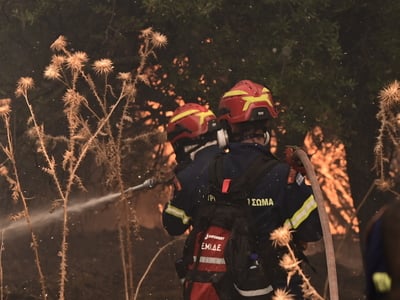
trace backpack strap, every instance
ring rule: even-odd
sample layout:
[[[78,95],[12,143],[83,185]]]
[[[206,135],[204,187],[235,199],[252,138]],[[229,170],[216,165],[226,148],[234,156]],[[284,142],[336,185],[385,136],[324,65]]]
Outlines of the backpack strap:
[[[251,163],[241,176],[232,179],[223,177],[223,161],[226,154],[222,153],[215,157],[214,161],[210,164],[209,173],[209,182],[212,189],[222,195],[230,193],[231,197],[236,194],[241,195],[249,193],[255,188],[265,173],[270,170],[279,163],[278,159],[271,154],[269,155],[258,155]]]
[[[193,278],[197,278],[201,272],[198,269],[200,260],[193,261],[193,255],[196,245],[196,237],[198,236],[197,254],[201,257],[202,251],[201,244],[203,241],[208,228],[213,224],[220,227],[213,218],[217,215],[222,227],[229,221],[236,220],[235,213],[242,218],[244,217],[248,218],[247,204],[246,209],[242,209],[243,201],[237,201],[247,199],[247,195],[252,191],[267,172],[280,162],[272,155],[259,155],[252,161],[247,169],[240,176],[231,179],[223,177],[223,162],[225,158],[225,153],[218,153],[209,166],[209,181],[210,189],[218,195],[215,203],[208,203],[201,207],[194,228],[190,233],[186,245],[186,259],[191,261],[193,265],[191,272],[186,277],[187,280],[184,291],[185,299],[190,299],[190,295],[193,287]],[[228,217],[224,218],[221,213],[226,211]],[[240,207],[233,207],[234,203]],[[228,207],[222,207],[221,205],[228,205]]]
[[[279,163],[279,162],[276,158],[272,156],[262,155],[258,155],[247,169],[244,174],[240,176],[237,180],[232,180],[232,189],[236,185],[241,188],[245,188],[246,192],[251,192],[257,185],[266,173]]]

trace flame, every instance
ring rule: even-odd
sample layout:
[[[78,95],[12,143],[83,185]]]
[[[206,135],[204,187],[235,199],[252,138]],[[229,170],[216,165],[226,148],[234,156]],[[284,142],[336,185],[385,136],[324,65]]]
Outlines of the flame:
[[[339,235],[346,234],[349,229],[355,233],[359,233],[358,221],[351,192],[347,169],[346,151],[343,143],[338,140],[331,142],[325,142],[321,127],[315,127],[312,131],[307,134],[305,138],[304,143],[307,152],[311,157],[310,159],[314,167],[323,194],[325,199],[325,206],[329,217],[331,234]]]

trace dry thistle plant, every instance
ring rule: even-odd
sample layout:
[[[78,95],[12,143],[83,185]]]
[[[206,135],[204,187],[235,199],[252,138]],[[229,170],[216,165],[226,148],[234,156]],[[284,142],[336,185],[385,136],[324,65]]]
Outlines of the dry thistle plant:
[[[282,258],[280,262],[280,266],[287,272],[287,282],[288,284],[293,275],[297,274],[301,277],[303,281],[302,288],[304,299],[323,300],[323,299],[311,284],[309,280],[303,271],[301,267],[301,261],[297,260],[297,258],[290,244],[292,238],[291,231],[287,227],[283,226],[283,227],[278,228],[272,232],[270,238],[274,247],[286,247],[288,252]],[[274,292],[273,300],[292,300],[295,298],[289,293],[291,292],[279,289]]]
[[[380,91],[379,98],[379,110],[376,116],[380,124],[377,139],[374,150],[375,158],[374,168],[377,172],[378,178],[375,183],[379,189],[384,190],[382,191],[392,190],[394,183],[392,179],[399,170],[390,170],[391,166],[390,158],[396,156],[399,147],[400,135],[400,83],[396,80]]]
[[[30,115],[28,122],[30,135],[36,142],[37,150],[44,158],[46,165],[41,169],[52,178],[59,198],[52,206],[52,210],[60,206],[62,210],[62,239],[59,252],[60,261],[59,270],[59,299],[64,300],[67,279],[68,236],[69,232],[68,215],[68,207],[73,189],[86,190],[83,180],[77,173],[89,152],[94,155],[96,162],[103,167],[107,176],[104,181],[108,187],[120,192],[120,198],[117,202],[119,221],[118,227],[121,258],[124,276],[125,300],[133,299],[135,293],[133,276],[132,235],[137,229],[136,215],[129,202],[125,191],[127,186],[122,175],[122,170],[125,148],[132,147],[137,140],[162,135],[157,129],[133,138],[125,136],[125,128],[132,125],[134,119],[140,119],[140,112],[132,112],[132,105],[136,102],[137,86],[139,82],[151,84],[145,70],[149,57],[155,56],[155,50],[167,44],[167,37],[149,28],[142,31],[141,35],[142,43],[139,49],[139,65],[134,72],[119,72],[116,77],[119,81],[118,88],[112,85],[110,78],[114,71],[113,62],[105,57],[90,64],[88,55],[82,51],[69,51],[67,38],[60,36],[50,47],[54,52],[50,64],[44,69],[44,77],[62,84],[65,89],[62,99],[64,106],[63,112],[67,121],[68,131],[64,137],[52,137],[45,132],[45,127],[37,118],[29,96],[29,90],[35,86],[31,77],[23,77],[18,81],[15,95],[24,99]],[[8,130],[8,145],[2,147],[13,167],[12,177],[4,166],[1,166],[1,173],[9,183],[16,201],[20,198],[25,206],[22,214],[31,229],[29,209],[21,189],[12,146],[11,134]],[[47,300],[46,283],[41,271],[36,239],[32,229],[32,241],[42,289],[42,298]],[[9,122],[10,103],[9,99],[2,99],[0,103],[0,113],[6,128],[10,129]],[[63,143],[64,147],[62,161],[57,161],[55,156],[50,152],[49,141]],[[82,85],[90,91],[89,96],[82,92]],[[89,116],[95,122],[87,122]]]
[[[30,231],[31,237],[31,247],[34,253],[34,258],[38,273],[41,290],[43,299],[47,299],[46,284],[40,261],[38,248],[39,248],[37,239],[33,229],[27,199],[22,190],[15,158],[14,153],[14,145],[12,137],[10,122],[11,99],[0,99],[0,116],[6,130],[7,142],[6,146],[0,143],[1,149],[6,156],[12,170],[12,176],[8,169],[4,164],[0,165],[0,174],[7,182],[12,193],[12,198],[15,203],[20,199],[23,205],[23,211],[13,216],[12,218],[17,219],[24,217]],[[19,92],[26,94],[28,89],[33,87],[33,81],[26,78],[21,78],[18,85]],[[0,254],[3,250],[3,237],[4,233],[2,231],[2,240]]]

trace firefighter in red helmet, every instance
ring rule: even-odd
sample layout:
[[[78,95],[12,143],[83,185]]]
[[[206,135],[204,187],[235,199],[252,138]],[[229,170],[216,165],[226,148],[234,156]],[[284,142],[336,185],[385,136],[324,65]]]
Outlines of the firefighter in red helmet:
[[[285,253],[285,249],[276,249],[274,253],[269,253],[264,249],[269,249],[270,237],[271,232],[284,225],[288,226],[293,232],[293,244],[299,256],[304,257],[297,245],[303,245],[307,242],[316,241],[322,238],[322,232],[318,215],[316,203],[313,196],[311,187],[305,183],[304,176],[299,172],[295,173],[295,180],[289,180],[289,173],[293,173],[290,165],[285,162],[280,162],[264,174],[254,189],[251,196],[252,199],[271,199],[265,202],[249,201],[256,238],[263,267],[273,280],[272,285],[274,289],[285,289],[297,299],[303,299],[301,287],[302,282],[299,277],[291,276],[289,285],[287,282],[287,275],[283,269],[279,267],[279,261]],[[218,115],[221,125],[225,127],[229,134],[229,150],[223,156],[223,173],[226,178],[232,178],[244,172],[258,156],[271,156],[268,144],[270,139],[269,126],[271,120],[277,118],[278,114],[275,108],[270,90],[266,87],[248,80],[241,80],[223,95],[220,101]]]
[[[167,126],[167,139],[172,145],[176,156],[177,166],[175,170],[175,189],[173,199],[167,203],[162,214],[164,227],[170,235],[176,236],[184,233],[192,223],[193,216],[196,212],[198,207],[202,201],[201,191],[205,190],[208,182],[202,178],[207,174],[207,166],[209,161],[219,150],[217,143],[217,133],[219,126],[215,114],[210,110],[204,106],[194,103],[188,103],[175,110]]]
[[[271,94],[268,88],[248,80],[244,80],[239,82],[223,95],[219,104],[219,123],[227,130],[230,141],[223,151],[218,149],[220,131],[216,116],[206,108],[193,104],[189,104],[176,110],[167,127],[168,139],[172,144],[177,155],[178,167],[176,174],[177,182],[173,198],[165,207],[163,213],[163,224],[170,235],[180,235],[193,224],[193,230],[186,241],[182,260],[177,263],[178,275],[184,279],[184,299],[234,299],[271,299],[274,290],[285,289],[296,299],[303,299],[301,288],[302,281],[295,275],[288,280],[286,272],[278,265],[286,249],[274,249],[271,244],[270,235],[274,230],[284,225],[290,228],[294,234],[293,245],[302,245],[306,242],[319,240],[322,236],[317,210],[317,205],[313,197],[311,187],[305,184],[303,174],[295,172],[295,180],[287,180],[293,171],[288,163],[278,161],[270,152],[268,143],[270,139],[269,122],[278,116]],[[220,242],[225,238],[211,231],[217,228],[233,229],[224,225],[236,223],[236,221],[244,221],[242,228],[251,228],[251,238],[237,236],[228,244],[229,255],[222,257],[208,255],[212,252],[218,253]],[[230,183],[241,181],[252,183],[247,186],[243,185],[247,198],[240,199],[243,206],[238,207],[244,214],[238,212],[230,202],[231,198],[226,194]],[[241,276],[251,269],[253,265],[241,269],[248,260],[256,257],[257,268],[261,267],[267,281],[251,280],[247,282],[248,276]],[[221,191],[225,196],[219,197],[216,192],[214,178],[221,179],[224,184]],[[244,245],[251,240],[251,254],[249,257]],[[209,271],[218,269],[222,266],[226,266],[226,272]],[[274,160],[273,164],[265,163],[265,160]],[[217,171],[213,172],[213,166],[218,166]],[[212,269],[203,269],[208,264]],[[220,241],[214,244],[210,240]]]
[[[256,137],[264,138],[264,142],[266,145],[269,141],[269,133],[267,129],[267,121],[278,117],[278,113],[274,106],[272,96],[270,90],[267,88],[251,81],[247,80],[244,80],[239,82],[230,90],[224,94],[219,103],[219,120],[225,124],[226,129],[228,129],[230,139],[233,141],[240,141],[245,138]]]

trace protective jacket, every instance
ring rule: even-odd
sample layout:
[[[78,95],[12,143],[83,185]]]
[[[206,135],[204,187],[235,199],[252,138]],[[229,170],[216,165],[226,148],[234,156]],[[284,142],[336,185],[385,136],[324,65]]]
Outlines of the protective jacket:
[[[166,204],[163,211],[162,218],[164,227],[170,235],[175,236],[183,234],[193,222],[199,207],[203,201],[206,201],[206,197],[208,185],[208,167],[209,163],[217,153],[221,151],[217,145],[211,145],[196,152],[194,159],[188,164],[182,168],[181,166],[176,172],[175,188],[172,200]]]
[[[322,232],[317,210],[317,205],[313,196],[311,186],[305,184],[304,178],[300,173],[294,174],[294,180],[288,180],[291,167],[286,163],[280,162],[271,169],[265,173],[247,201],[252,215],[256,232],[256,237],[261,248],[263,243],[269,243],[270,233],[275,229],[285,224],[294,230],[294,242],[309,242],[321,240]],[[184,232],[191,223],[191,218],[196,218],[196,211],[200,204],[207,201],[206,196],[208,192],[208,165],[213,156],[218,152],[214,149],[208,149],[207,151],[198,153],[195,160],[187,167],[177,175],[182,189],[177,190],[171,202],[167,204],[163,214],[164,226],[171,235],[178,235]],[[234,178],[242,174],[255,158],[261,154],[266,155],[271,155],[268,148],[259,144],[247,143],[230,143],[229,152],[225,154],[223,169],[226,178]],[[274,288],[286,288],[286,274],[280,268],[276,268]],[[301,283],[298,278],[292,278],[291,288],[293,294],[301,295],[300,289],[294,281]],[[270,260],[270,256],[264,259]],[[274,258],[278,260],[279,256]]]
[[[248,200],[248,204],[251,208],[257,230],[257,237],[260,242],[269,240],[270,234],[273,230],[285,224],[289,225],[294,231],[294,238],[299,241],[310,242],[319,240],[322,236],[322,232],[318,215],[316,202],[313,196],[311,186],[305,184],[304,178],[300,173],[294,174],[294,181],[288,183],[290,167],[288,164],[282,162],[266,173],[255,188],[251,198]],[[242,143],[234,143],[230,145],[230,151],[226,155],[224,170],[226,177],[230,178],[242,173],[255,157],[261,153],[269,155],[267,147],[258,144]]]
[[[386,260],[382,230],[382,220],[380,217],[371,227],[366,243],[365,264],[367,299],[372,300],[386,299],[388,293],[390,289],[390,278],[388,274],[387,264]]]
[[[303,176],[299,173],[289,175],[291,169],[288,164],[281,162],[268,171],[264,175],[257,185],[248,201],[254,222],[253,227],[256,231],[256,238],[261,248],[268,249],[262,244],[269,243],[270,233],[275,229],[285,224],[289,226],[293,231],[293,240],[297,245],[301,242],[311,242],[320,240],[322,236],[322,231],[318,214],[316,201],[313,196],[311,186],[306,184]],[[232,178],[243,172],[259,154],[270,155],[268,148],[259,144],[245,143],[231,143],[230,150],[224,160],[224,174],[226,178]],[[286,288],[286,273],[280,268],[274,268],[272,276],[275,280],[274,285],[274,289],[281,288]],[[296,295],[296,299],[302,299],[301,284],[301,279],[295,275],[289,284],[292,294]],[[274,254],[269,253],[261,254],[265,266],[279,263],[282,253],[278,252]],[[298,255],[303,255],[299,251]]]
[[[370,221],[367,226],[365,244],[365,263],[366,289],[366,295],[368,300],[380,300],[387,299],[392,285],[391,278],[389,274],[389,261],[386,250],[384,228],[384,223],[385,213],[390,209],[394,209],[389,205],[384,205]]]
[[[294,236],[298,241],[310,242],[319,240],[322,236],[317,209],[317,205],[313,196],[311,187],[305,184],[303,176],[296,174],[294,183],[288,183],[290,168],[288,164],[282,162],[264,175],[264,179],[260,180],[260,184],[256,187],[252,196],[247,202],[251,208],[258,231],[257,234],[260,241],[269,240],[269,234],[275,229],[285,223],[295,230]],[[210,161],[219,151],[217,146],[210,146],[199,151],[193,161],[176,175],[179,182],[176,185],[173,199],[166,206],[163,212],[163,224],[170,235],[180,235],[188,228],[196,214],[197,209],[202,201],[207,201],[206,197],[208,190],[208,166]],[[234,177],[242,173],[255,157],[261,153],[268,155],[268,148],[258,144],[232,143],[226,160],[226,168],[224,167],[227,177]]]

